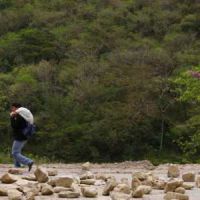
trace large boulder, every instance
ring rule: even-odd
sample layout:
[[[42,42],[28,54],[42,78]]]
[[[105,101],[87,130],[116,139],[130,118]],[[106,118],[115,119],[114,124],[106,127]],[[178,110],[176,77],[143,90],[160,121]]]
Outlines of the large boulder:
[[[39,167],[35,170],[34,174],[36,178],[36,180],[40,183],[45,183],[49,180],[48,175],[48,171],[47,173],[46,169]]]
[[[180,171],[177,165],[169,165],[168,170],[168,177],[176,178],[180,176]]]

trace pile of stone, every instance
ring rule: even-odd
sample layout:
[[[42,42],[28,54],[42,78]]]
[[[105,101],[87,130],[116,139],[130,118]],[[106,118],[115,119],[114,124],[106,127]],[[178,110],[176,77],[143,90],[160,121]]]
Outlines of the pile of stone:
[[[96,179],[93,173],[89,171],[90,163],[85,163],[82,167],[82,171],[79,177],[74,177],[70,175],[59,176],[56,171],[47,171],[47,169],[38,166],[32,175],[25,176],[21,176],[23,173],[23,171],[18,169],[11,169],[6,173],[1,176],[0,196],[8,196],[8,200],[24,200],[22,199],[30,200],[34,200],[36,196],[40,196],[44,195],[45,196],[49,195],[50,196],[54,195],[57,198],[79,198],[80,196],[89,197],[97,197],[98,193],[97,186],[100,185],[105,184],[105,180],[99,179],[103,177]]]
[[[200,176],[195,176],[195,174],[191,172],[183,174],[180,180],[180,171],[176,165],[170,165],[168,169],[168,180],[163,180],[156,176],[151,172],[133,172],[130,183],[127,178],[123,178],[118,182],[114,176],[110,176],[103,174],[94,174],[90,169],[90,163],[88,162],[82,165],[80,174],[76,176],[68,175],[59,176],[56,170],[48,170],[42,167],[38,166],[33,173],[23,177],[23,170],[17,169],[11,169],[1,176],[0,196],[8,196],[8,200],[34,200],[36,196],[49,196],[57,198],[79,198],[84,197],[101,199],[99,198],[103,196],[109,196],[113,200],[128,200],[134,198],[142,198],[146,195],[151,194],[152,190],[161,190],[165,193],[164,200],[189,200],[189,196],[186,194],[186,190],[192,189],[195,185],[187,182],[196,182],[196,186],[200,188]]]
[[[180,171],[177,165],[170,165],[168,168],[168,177],[170,178],[168,182],[167,182],[165,186],[164,191],[167,194],[164,196],[164,200],[189,200],[189,196],[186,194],[186,190],[191,190],[194,186],[194,184],[192,184],[193,181],[194,183],[196,178],[196,186],[199,187],[200,185],[200,178],[199,176],[195,177],[195,174],[192,172],[190,172],[182,174],[182,178],[180,178]],[[188,183],[189,182],[191,183]]]

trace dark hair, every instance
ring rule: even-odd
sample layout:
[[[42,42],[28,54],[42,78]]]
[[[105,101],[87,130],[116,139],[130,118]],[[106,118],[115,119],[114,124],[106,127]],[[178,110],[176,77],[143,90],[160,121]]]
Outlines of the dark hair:
[[[20,108],[21,106],[21,104],[19,103],[12,103],[11,107],[12,106],[13,107]]]

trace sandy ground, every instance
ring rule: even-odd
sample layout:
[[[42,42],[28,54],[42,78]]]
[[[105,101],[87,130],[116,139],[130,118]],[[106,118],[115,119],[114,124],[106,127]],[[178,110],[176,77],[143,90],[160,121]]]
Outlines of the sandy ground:
[[[118,181],[122,178],[128,178],[129,182],[131,182],[132,173],[140,171],[144,172],[148,172],[150,171],[157,176],[163,179],[168,180],[167,175],[168,164],[158,165],[160,166],[154,166],[148,161],[137,161],[139,162],[125,161],[127,162],[117,163],[92,164],[91,165],[91,170],[95,174],[103,174],[115,176]],[[82,162],[77,164],[44,164],[41,166],[51,169],[55,169],[58,171],[58,175],[69,175],[78,176],[81,172],[81,166]],[[186,164],[184,165],[178,165],[182,175],[184,172],[193,172],[198,175],[200,171],[200,164]],[[150,195],[146,195],[142,198],[137,200],[163,200],[164,192],[161,190],[153,190]],[[186,193],[189,197],[190,200],[200,200],[200,189],[195,187],[195,188],[191,190],[187,190]],[[4,173],[8,171],[8,169],[12,168],[12,165],[8,165],[0,164],[0,177]],[[45,200],[62,199],[55,196],[40,196],[36,197],[36,200]],[[103,186],[98,186],[99,190],[97,199],[102,200],[110,200],[110,198],[105,196],[101,196]],[[31,172],[27,172],[27,169],[24,169],[24,175],[32,174],[36,166],[34,166]],[[8,197],[0,197],[0,200],[8,200]],[[87,198],[81,197],[77,199],[89,199]],[[0,187],[2,186],[6,187],[0,183]],[[92,200],[94,198],[88,198]]]

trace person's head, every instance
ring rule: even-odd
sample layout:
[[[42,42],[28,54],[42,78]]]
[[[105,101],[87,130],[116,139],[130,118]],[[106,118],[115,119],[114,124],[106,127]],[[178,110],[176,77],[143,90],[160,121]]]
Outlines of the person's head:
[[[21,104],[19,103],[12,103],[11,108],[11,109],[12,112],[17,111],[15,110],[21,107]]]

